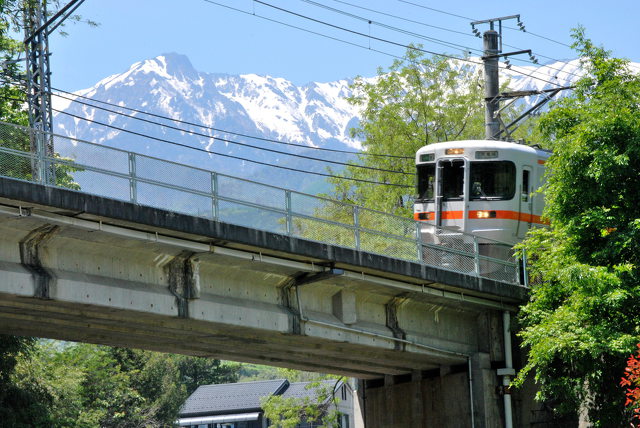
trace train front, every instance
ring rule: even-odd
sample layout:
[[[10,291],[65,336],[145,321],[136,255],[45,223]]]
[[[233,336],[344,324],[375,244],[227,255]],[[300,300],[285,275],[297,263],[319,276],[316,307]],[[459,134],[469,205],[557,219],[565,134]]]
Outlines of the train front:
[[[541,196],[535,196],[535,191],[541,184],[544,174],[544,164],[550,153],[532,147],[509,142],[485,140],[469,140],[433,144],[422,147],[416,154],[417,180],[417,194],[414,206],[414,219],[422,221],[421,230],[423,242],[457,248],[464,251],[472,251],[471,245],[481,245],[481,253],[503,257],[510,246],[521,240],[532,225],[539,224],[543,201]],[[498,245],[499,241],[510,245]]]

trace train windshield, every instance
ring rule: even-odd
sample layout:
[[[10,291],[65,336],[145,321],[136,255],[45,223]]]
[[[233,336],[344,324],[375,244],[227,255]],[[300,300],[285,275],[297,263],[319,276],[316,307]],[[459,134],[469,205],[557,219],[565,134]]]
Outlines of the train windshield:
[[[417,200],[427,201],[434,200],[435,180],[435,164],[431,163],[432,164],[422,164],[417,166]]]
[[[470,177],[470,200],[508,200],[512,199],[515,193],[516,181],[516,169],[514,163],[509,161],[493,161],[489,162],[471,162]]]
[[[442,178],[442,192],[443,200],[462,200],[464,196],[463,194],[464,184],[464,160],[454,160],[446,161],[442,161],[440,161]]]

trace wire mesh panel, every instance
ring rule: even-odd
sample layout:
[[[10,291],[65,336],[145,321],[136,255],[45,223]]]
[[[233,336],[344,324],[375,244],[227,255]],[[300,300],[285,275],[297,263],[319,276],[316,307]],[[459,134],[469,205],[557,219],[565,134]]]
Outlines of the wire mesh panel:
[[[336,245],[349,248],[356,248],[355,233],[354,227],[343,224],[315,219],[311,218],[294,216],[292,222],[292,229],[291,234],[305,239],[320,242]]]
[[[54,146],[57,157],[89,167],[95,168],[122,174],[129,174],[129,155],[127,152],[100,145],[84,142],[61,136],[54,135]]]
[[[506,244],[481,238],[478,238],[478,250],[480,257],[479,266],[479,275],[484,277],[506,282],[519,283],[519,278],[518,261],[515,256],[514,251],[511,246]]]
[[[355,225],[354,214],[354,206],[349,204],[304,194],[295,192],[291,192],[291,211],[297,214],[329,220],[339,223],[350,225]]]
[[[29,152],[35,141],[35,132],[23,127],[21,127],[0,122],[0,147],[26,152]]]
[[[157,182],[164,183],[181,188],[208,193],[212,193],[212,183],[211,172],[198,169],[187,166],[142,155],[135,155],[135,176],[142,179],[152,180]]]
[[[169,188],[153,184],[141,182],[137,182],[136,192],[138,204],[194,216],[213,219],[212,198],[209,196],[205,196],[176,189]]]
[[[130,179],[112,175],[108,173],[75,167],[71,169],[73,174],[66,179],[62,179],[60,173],[56,177],[56,186],[76,190],[80,190],[85,193],[91,194],[103,197],[127,201],[131,200]],[[57,170],[61,170],[69,165],[65,162],[53,162]]]
[[[258,207],[245,205],[241,203],[226,201],[219,201],[219,220],[223,222],[276,233],[286,234],[286,217],[285,213]]]
[[[360,231],[359,236],[359,248],[363,251],[384,255],[395,258],[412,261],[418,261],[417,256],[417,241],[405,239],[400,237],[367,231]]]
[[[270,207],[282,210],[286,209],[285,193],[284,189],[277,188],[255,182],[248,181],[223,175],[218,175],[217,180],[218,187],[217,194],[219,197],[232,199],[246,202],[258,205]]]
[[[362,228],[378,231],[411,239],[416,239],[416,232],[417,230],[415,220],[373,210],[363,208],[359,208],[358,211],[359,226]]]
[[[466,253],[454,251],[445,247],[433,244],[422,244],[422,262],[430,266],[441,268],[461,273],[470,274],[475,274],[476,270],[476,258],[474,253]]]
[[[0,151],[0,175],[18,179],[32,181],[33,179],[33,174],[32,172],[36,162],[31,155],[23,153],[6,150]]]

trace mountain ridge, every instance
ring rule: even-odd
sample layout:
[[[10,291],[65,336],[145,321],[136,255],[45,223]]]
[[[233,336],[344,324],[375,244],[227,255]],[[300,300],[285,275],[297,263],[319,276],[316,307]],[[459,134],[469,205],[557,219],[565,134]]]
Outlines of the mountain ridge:
[[[295,189],[303,190],[318,178],[299,173],[276,171],[257,163],[273,164],[305,171],[327,172],[327,164],[251,148],[232,143],[236,141],[262,148],[274,148],[269,139],[290,143],[276,149],[337,161],[356,160],[347,154],[311,151],[307,147],[318,147],[336,150],[357,151],[362,148],[360,142],[350,136],[350,130],[359,124],[359,109],[345,99],[351,94],[352,78],[329,82],[312,82],[298,87],[284,78],[251,74],[235,75],[197,71],[184,54],[168,53],[134,63],[126,71],[105,77],[90,88],[75,91],[75,100],[101,106],[98,102],[86,101],[84,97],[120,105],[125,115],[106,112],[90,106],[54,97],[54,109],[65,112],[56,114],[54,128],[58,133],[136,152],[146,154],[224,173],[249,177],[275,185],[276,179],[287,182]],[[548,89],[555,85],[568,86],[575,80],[580,61],[573,60],[566,63],[555,63],[542,66],[513,67],[505,73],[511,77],[509,85],[511,90]],[[192,150],[135,136],[122,130],[128,131],[195,147],[199,150]],[[125,106],[178,120],[201,125],[195,126],[147,116],[137,111],[126,111]],[[108,124],[109,129],[70,116],[65,113]],[[176,131],[156,124],[169,124],[183,129]],[[234,160],[228,156],[253,160],[259,163]],[[528,101],[531,106],[539,100],[539,96]],[[134,118],[144,118],[156,123],[142,122]],[[217,154],[201,153],[214,150]],[[532,74],[544,80],[532,78]]]

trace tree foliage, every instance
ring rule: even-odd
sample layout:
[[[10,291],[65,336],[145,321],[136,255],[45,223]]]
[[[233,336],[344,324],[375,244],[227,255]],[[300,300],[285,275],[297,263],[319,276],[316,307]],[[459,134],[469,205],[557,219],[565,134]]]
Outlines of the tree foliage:
[[[342,200],[406,216],[409,210],[405,207],[406,196],[413,193],[415,166],[413,160],[417,149],[429,143],[458,139],[481,138],[484,133],[481,75],[475,68],[463,62],[441,57],[427,58],[418,50],[409,48],[402,60],[396,60],[387,70],[379,69],[375,79],[357,78],[352,87],[354,95],[348,100],[362,110],[360,126],[351,133],[363,142],[364,152],[376,154],[393,154],[399,158],[362,155],[357,163],[374,169],[348,167],[343,174],[348,177],[403,185],[407,188],[361,183],[354,184],[346,180],[333,179],[335,196]],[[407,173],[401,174],[379,171],[375,169],[385,169]]]
[[[21,361],[31,359],[36,345],[35,339],[15,336],[0,335],[0,427],[13,427],[18,428],[36,426],[48,426],[50,422],[49,408],[52,402],[52,398],[39,379],[33,379],[33,382],[26,382],[22,379],[16,379],[17,367]]]
[[[179,408],[196,386],[195,380],[203,384],[237,382],[240,365],[224,363],[219,360],[103,346],[46,341],[5,336],[0,354],[1,379],[0,400],[0,421],[12,421],[6,426],[93,427],[161,427],[172,426],[178,415]],[[5,374],[11,366],[11,374]],[[13,419],[3,417],[5,413]],[[4,396],[5,391],[12,396]]]
[[[265,417],[270,421],[269,428],[295,428],[302,423],[312,423],[322,427],[331,428],[339,428],[339,413],[337,407],[340,399],[335,396],[336,388],[340,382],[344,382],[345,378],[327,375],[319,377],[316,373],[315,379],[306,385],[309,394],[302,397],[287,397],[280,395],[273,395],[263,398],[261,402]],[[289,375],[295,378],[300,372],[289,371]]]
[[[546,205],[545,213],[551,224],[551,228],[534,231],[523,245],[532,260],[532,272],[539,282],[532,290],[531,301],[521,310],[523,344],[529,349],[529,359],[519,378],[520,382],[532,371],[540,388],[539,397],[555,403],[557,412],[576,415],[586,410],[593,426],[620,426],[628,421],[629,413],[624,411],[624,391],[617,385],[625,365],[625,360],[640,338],[640,289],[638,283],[640,248],[640,147],[640,79],[629,70],[627,61],[613,58],[602,48],[595,46],[579,28],[574,32],[575,46],[582,59],[587,75],[579,81],[573,94],[557,103],[539,122],[546,142],[555,151],[547,163]]]

